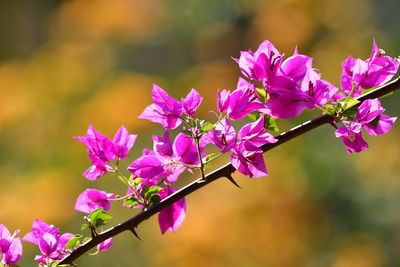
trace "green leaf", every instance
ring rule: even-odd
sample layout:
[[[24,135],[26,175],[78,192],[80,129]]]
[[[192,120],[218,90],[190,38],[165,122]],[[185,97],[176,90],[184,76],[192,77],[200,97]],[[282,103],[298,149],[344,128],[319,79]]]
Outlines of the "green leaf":
[[[154,186],[150,187],[144,196],[147,199],[152,197],[150,196],[152,196],[163,190],[163,188],[158,186]]]
[[[155,194],[150,197],[150,201],[151,205],[154,205],[160,202],[161,201],[161,197],[157,194]]]
[[[336,104],[339,109],[347,110],[348,109],[360,103],[360,101],[352,97],[348,98],[340,99]],[[347,99],[347,102],[346,100]]]
[[[336,106],[332,106],[331,104],[327,104],[321,107],[325,110],[325,113],[331,116],[335,117],[337,112]]]
[[[276,122],[277,118],[267,115],[265,115],[264,118],[264,128],[266,128],[268,130],[278,133],[279,131],[279,129]]]
[[[144,200],[146,194],[149,189],[149,186],[145,185],[144,185],[141,191],[141,196]]]
[[[125,200],[125,205],[130,206],[134,206],[132,207],[139,205],[143,203],[137,199],[133,197],[129,198]]]
[[[188,130],[183,130],[182,132],[187,135],[192,136],[192,132]]]
[[[207,163],[220,156],[218,155],[220,154],[216,154],[212,153],[212,154],[207,155],[205,159],[205,163]]]
[[[97,220],[101,220],[105,221],[109,220],[113,218],[109,213],[103,211],[103,212],[98,215],[96,219]]]
[[[263,88],[256,88],[257,93],[261,96],[265,98],[267,97],[267,94],[265,89]]]
[[[208,122],[204,124],[201,128],[202,132],[206,133],[207,132],[211,130],[216,128],[216,126],[215,125]]]
[[[89,228],[89,224],[86,223],[82,225],[81,228],[82,231],[88,229]]]
[[[353,117],[356,113],[358,110],[359,109],[355,106],[351,107],[347,109],[342,113],[342,117],[339,119],[344,120],[349,120],[349,117],[351,121],[352,120],[354,119],[350,118]]]
[[[89,223],[95,227],[101,226],[106,224],[108,220],[112,219],[112,217],[109,213],[105,212],[103,208],[99,208],[91,212],[86,218]],[[83,226],[82,226],[81,229],[85,227]],[[86,226],[85,230],[87,228]]]
[[[86,216],[89,222],[95,222],[96,219],[99,215],[100,214],[102,213],[104,209],[103,208],[99,208],[93,211],[89,214]]]
[[[74,246],[78,244],[76,243],[79,243],[79,241],[82,236],[83,235],[77,235],[74,237],[70,238],[66,245],[65,246],[66,248],[70,250],[74,250]]]
[[[259,118],[259,114],[249,113],[251,114],[247,114],[247,116],[250,120],[255,121]]]

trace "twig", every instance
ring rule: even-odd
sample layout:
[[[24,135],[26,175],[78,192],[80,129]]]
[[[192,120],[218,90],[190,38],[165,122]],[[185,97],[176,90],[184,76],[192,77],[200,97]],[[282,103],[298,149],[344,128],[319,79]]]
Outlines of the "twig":
[[[229,163],[205,176],[205,179],[200,178],[196,180],[170,195],[157,204],[152,206],[127,220],[99,234],[75,250],[61,261],[60,264],[71,264],[77,259],[83,255],[88,251],[107,239],[127,230],[133,231],[139,224],[148,219],[170,205],[195,191],[220,178],[229,177],[237,170]],[[333,118],[326,114],[297,126],[277,136],[278,141],[276,143],[266,144],[261,147],[264,152],[268,151],[292,139],[322,125],[326,124],[333,123]],[[383,96],[400,88],[400,77],[391,82],[357,98],[358,100],[363,101],[376,98]]]

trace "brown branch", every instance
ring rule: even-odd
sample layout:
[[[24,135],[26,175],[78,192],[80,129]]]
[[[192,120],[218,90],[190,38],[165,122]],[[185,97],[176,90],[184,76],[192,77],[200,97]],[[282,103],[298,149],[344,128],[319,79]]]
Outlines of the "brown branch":
[[[164,199],[156,205],[150,207],[146,210],[141,212],[135,216],[109,229],[94,237],[89,241],[79,247],[61,261],[60,264],[70,264],[100,243],[111,237],[115,236],[127,230],[129,230],[137,236],[135,229],[140,223],[154,215],[170,205],[197,190],[218,179],[223,177],[230,178],[235,169],[229,162],[228,164],[206,175],[204,180],[200,178],[187,185],[173,194]],[[333,118],[328,115],[323,115],[321,116],[297,126],[277,136],[278,142],[270,144],[266,144],[262,146],[264,152],[268,151],[296,137],[324,124],[333,123]],[[400,78],[398,78],[393,81],[370,92],[358,98],[358,100],[363,101],[383,96],[400,88]]]

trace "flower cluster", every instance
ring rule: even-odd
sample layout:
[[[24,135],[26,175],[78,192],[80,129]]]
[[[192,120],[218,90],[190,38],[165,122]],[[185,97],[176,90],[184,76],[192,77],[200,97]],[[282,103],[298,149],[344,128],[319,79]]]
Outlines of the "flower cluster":
[[[239,79],[235,90],[217,90],[217,109],[215,122],[209,122],[198,118],[196,112],[204,98],[193,88],[182,100],[175,99],[159,86],[154,85],[152,91],[153,104],[146,107],[139,117],[160,124],[164,129],[163,136],[152,136],[153,144],[152,149],[144,149],[139,157],[133,160],[127,168],[129,176],[121,168],[121,161],[129,157],[129,153],[136,141],[137,135],[129,133],[122,125],[112,140],[89,126],[85,136],[74,137],[86,146],[89,158],[92,164],[82,175],[88,179],[93,181],[108,173],[113,173],[125,186],[122,196],[91,188],[85,190],[79,195],[75,204],[75,210],[85,213],[82,230],[89,229],[92,238],[98,235],[98,228],[106,224],[113,217],[108,213],[112,202],[121,201],[123,206],[130,208],[139,208],[145,210],[165,199],[170,197],[178,191],[177,183],[182,173],[199,170],[203,180],[207,179],[205,172],[210,163],[222,155],[229,153],[232,166],[247,177],[262,177],[268,174],[263,155],[264,147],[279,141],[271,134],[278,131],[277,119],[288,119],[298,116],[306,109],[318,109],[331,116],[336,128],[335,136],[343,140],[349,154],[362,151],[368,147],[362,135],[362,128],[370,135],[380,135],[388,132],[397,118],[386,115],[379,99],[370,99],[361,103],[355,98],[361,95],[367,90],[384,84],[395,76],[400,64],[397,60],[385,55],[374,41],[371,56],[367,60],[356,59],[350,56],[342,64],[343,70],[340,89],[325,81],[312,65],[312,57],[300,54],[296,49],[291,57],[286,58],[276,49],[272,43],[266,40],[254,51],[241,51],[239,59],[235,59],[244,77]],[[25,235],[22,240],[36,244],[42,253],[35,258],[40,265],[51,266],[59,261],[81,244],[81,235],[61,234],[58,228],[37,219],[33,222],[32,231]],[[158,213],[158,220],[161,232],[176,231],[182,224],[186,215],[186,202],[183,197]],[[18,231],[11,235],[5,226],[0,225],[0,260],[3,265],[15,264],[19,260],[22,254],[21,240],[15,237]],[[109,250],[113,242],[110,237],[97,246],[97,252]],[[241,124],[236,122],[247,117],[250,121]],[[209,153],[211,145],[217,153]],[[177,131],[176,137],[171,135]]]
[[[346,147],[349,154],[351,154],[354,152],[360,152],[368,147],[368,145],[365,141],[362,136],[362,127],[371,135],[379,135],[387,133],[391,128],[395,121],[396,121],[397,117],[391,117],[382,113],[386,110],[384,110],[381,105],[379,99],[365,100],[359,107],[355,116],[355,121],[343,121],[344,125],[336,130],[335,136],[342,139]]]
[[[22,251],[23,251],[21,242],[20,238],[16,238],[16,236],[20,231],[21,230],[17,230],[11,235],[8,229],[2,224],[0,224],[0,263],[6,266],[13,264],[16,264],[20,259],[22,255]]]
[[[65,247],[70,238],[76,236],[70,233],[65,233],[60,236],[60,230],[53,225],[49,225],[43,221],[36,219],[33,223],[32,228],[32,232],[27,233],[22,240],[25,241],[30,242],[38,246],[42,254],[43,255],[38,255],[34,258],[42,265],[47,265],[51,262],[56,260],[60,260],[67,254],[72,252]]]

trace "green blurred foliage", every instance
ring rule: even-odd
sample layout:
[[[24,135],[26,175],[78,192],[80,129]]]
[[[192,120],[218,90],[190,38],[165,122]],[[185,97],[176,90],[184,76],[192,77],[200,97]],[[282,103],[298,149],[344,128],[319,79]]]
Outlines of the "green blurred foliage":
[[[399,1],[291,0],[248,1],[242,0],[167,0],[100,0],[40,1],[16,0],[0,2],[0,200],[0,221],[12,230],[19,228],[28,233],[34,217],[62,227],[63,232],[79,233],[83,215],[73,210],[75,199],[85,188],[96,188],[121,194],[126,190],[110,175],[92,183],[79,176],[90,164],[83,146],[71,137],[84,134],[88,125],[93,124],[99,131],[112,136],[122,123],[133,133],[140,134],[130,160],[140,155],[142,149],[151,147],[150,135],[161,134],[163,130],[157,125],[136,118],[151,101],[150,92],[153,82],[158,84],[176,97],[182,97],[195,87],[205,98],[198,115],[212,119],[209,109],[215,109],[216,89],[234,89],[240,72],[230,57],[238,57],[240,50],[255,49],[262,40],[269,39],[286,55],[290,55],[297,44],[300,52],[314,57],[314,64],[326,79],[338,86],[342,61],[349,55],[367,58],[374,38],[390,56],[398,56],[400,49],[399,21],[397,15],[400,5]],[[138,232],[145,241],[140,242],[128,233],[116,237],[111,250],[94,257],[84,257],[77,262],[82,266],[302,266],[312,267],[327,266],[339,267],[354,266],[371,267],[400,265],[400,214],[398,208],[400,197],[400,128],[398,124],[386,136],[366,137],[371,147],[360,154],[348,156],[342,143],[333,137],[333,128],[326,125],[265,155],[270,176],[262,179],[249,179],[236,174],[236,178],[243,188],[239,190],[222,180],[188,197],[188,217],[178,232],[161,236],[155,217],[140,226]],[[399,93],[383,99],[388,114],[400,116]],[[113,224],[132,216],[136,211],[115,206],[111,211]],[[39,251],[26,243],[21,266],[34,266],[33,255]],[[308,111],[304,116],[290,123],[284,122],[281,128],[288,128],[316,114]],[[183,185],[196,177],[186,176],[181,179]]]

